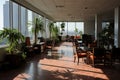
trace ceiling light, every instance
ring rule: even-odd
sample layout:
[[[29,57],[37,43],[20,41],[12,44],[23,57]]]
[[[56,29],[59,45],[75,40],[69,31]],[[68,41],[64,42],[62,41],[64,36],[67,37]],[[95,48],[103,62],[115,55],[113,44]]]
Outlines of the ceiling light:
[[[63,5],[56,5],[56,8],[63,8],[65,6]]]
[[[88,7],[85,7],[85,9],[88,9]]]

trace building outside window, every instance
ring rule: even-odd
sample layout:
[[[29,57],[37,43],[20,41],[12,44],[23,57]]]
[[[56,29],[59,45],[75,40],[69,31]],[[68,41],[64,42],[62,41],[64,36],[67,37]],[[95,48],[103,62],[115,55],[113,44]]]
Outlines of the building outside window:
[[[9,16],[9,0],[1,0],[0,5],[0,12],[1,10],[0,17],[0,30],[3,30],[3,28],[10,28],[10,23],[9,19],[10,21]],[[6,43],[6,39],[5,39],[1,41],[0,42],[0,46],[7,44]]]
[[[18,16],[21,16],[19,15],[18,14],[18,4],[17,4],[13,2],[13,15],[12,13],[13,17],[13,22],[12,20],[13,23],[13,27],[12,25],[13,28],[18,30]]]
[[[25,36],[28,36],[28,32],[27,21],[27,9],[21,6],[20,9],[20,17],[21,15],[20,20],[21,18],[20,25],[20,29],[21,33]]]
[[[30,37],[31,40],[33,40],[33,36],[34,37],[32,32],[33,22],[34,21],[33,16],[33,12],[31,10],[27,10],[27,19],[28,17],[27,21],[28,19],[27,26],[28,32],[27,36]]]

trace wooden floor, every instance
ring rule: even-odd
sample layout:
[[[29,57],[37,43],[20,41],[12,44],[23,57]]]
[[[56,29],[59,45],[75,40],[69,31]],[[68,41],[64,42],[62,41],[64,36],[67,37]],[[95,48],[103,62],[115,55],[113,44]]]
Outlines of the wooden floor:
[[[9,70],[1,71],[0,74],[0,80],[120,80],[120,65],[116,65],[112,67],[110,66],[106,66],[100,65],[96,67],[93,67],[85,63],[81,60],[79,65],[77,65],[77,61],[75,64],[73,61],[73,47],[72,43],[68,42],[64,42],[59,46],[54,48],[55,50],[51,52],[48,52],[48,54],[44,54],[40,55],[39,54],[34,56],[30,59],[27,61],[26,65],[23,66],[19,68]]]

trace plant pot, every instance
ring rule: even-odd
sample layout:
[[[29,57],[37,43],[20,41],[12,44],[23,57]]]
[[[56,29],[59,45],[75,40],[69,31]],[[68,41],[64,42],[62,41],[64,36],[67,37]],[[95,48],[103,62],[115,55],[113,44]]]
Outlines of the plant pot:
[[[12,67],[17,67],[21,65],[22,61],[23,60],[21,55],[15,54],[8,54],[7,56],[6,54],[5,61],[8,62],[9,66]]]

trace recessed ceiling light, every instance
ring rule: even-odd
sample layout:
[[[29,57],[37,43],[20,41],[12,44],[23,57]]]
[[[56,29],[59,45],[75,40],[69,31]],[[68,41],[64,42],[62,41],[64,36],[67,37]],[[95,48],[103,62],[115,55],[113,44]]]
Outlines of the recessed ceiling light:
[[[63,5],[56,5],[56,8],[63,8],[65,6]]]
[[[86,9],[88,9],[88,7],[83,8]]]

